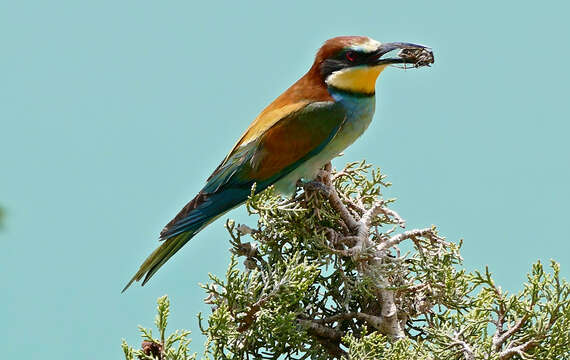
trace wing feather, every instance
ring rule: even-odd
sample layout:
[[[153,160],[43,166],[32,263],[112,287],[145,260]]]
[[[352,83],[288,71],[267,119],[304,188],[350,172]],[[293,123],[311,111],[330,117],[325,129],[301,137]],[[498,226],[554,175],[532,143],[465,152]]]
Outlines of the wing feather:
[[[336,134],[346,117],[345,109],[337,103],[327,101],[308,104],[298,110],[288,113],[269,127],[259,137],[244,144],[233,150],[211,175],[206,184],[195,199],[188,203],[164,229],[161,235],[162,239],[166,239],[175,234],[180,234],[186,227],[195,229],[195,221],[205,221],[207,217],[214,215],[212,211],[205,211],[205,208],[217,208],[221,203],[222,193],[232,194],[233,200],[226,202],[228,206],[234,206],[246,200],[252,186],[255,182],[257,191],[261,191],[277,181],[323,149]],[[198,216],[198,212],[210,214],[207,216]],[[222,212],[229,209],[223,208],[215,210]]]
[[[282,119],[301,109],[306,106],[309,102],[305,100],[290,104],[277,108],[271,107],[271,106],[263,110],[249,126],[227,155],[219,166],[219,167],[223,167],[234,154],[240,150],[240,148],[256,140],[266,132],[270,128]],[[217,172],[215,170],[208,180]]]
[[[234,148],[209,178],[206,185],[193,200],[188,203],[165,227],[161,233],[161,240],[166,240],[145,261],[124,289],[123,292],[135,281],[143,280],[143,284],[147,282],[169,258],[177,252],[204,227],[232,208],[244,202],[250,193],[251,186],[256,183],[256,191],[261,191],[277,181],[323,149],[335,136],[346,117],[344,109],[334,102],[327,101],[307,104],[300,108],[292,107],[280,118],[276,120],[258,136]]]

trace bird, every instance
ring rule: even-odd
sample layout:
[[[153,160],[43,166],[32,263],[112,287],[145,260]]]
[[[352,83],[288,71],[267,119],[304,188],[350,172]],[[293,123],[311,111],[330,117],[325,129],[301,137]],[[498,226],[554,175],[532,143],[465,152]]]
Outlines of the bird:
[[[123,293],[133,282],[142,280],[142,286],[177,252],[192,238],[205,227],[228,211],[245,202],[255,184],[255,193],[260,192],[272,185],[283,194],[295,193],[297,181],[309,181],[315,178],[321,168],[355,141],[370,125],[375,109],[375,88],[377,78],[386,67],[395,64],[412,64],[417,67],[433,63],[433,54],[427,46],[401,42],[383,43],[365,36],[341,36],[326,40],[317,52],[313,63],[308,72],[272,102],[256,117],[223,160],[208,178],[205,185],[160,232],[161,245],[149,255],[132,278],[124,288]]]

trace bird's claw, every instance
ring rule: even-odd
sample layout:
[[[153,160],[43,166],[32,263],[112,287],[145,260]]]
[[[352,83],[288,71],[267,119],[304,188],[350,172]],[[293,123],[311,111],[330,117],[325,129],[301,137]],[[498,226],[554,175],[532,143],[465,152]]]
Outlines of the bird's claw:
[[[306,191],[319,192],[323,193],[327,198],[330,194],[330,190],[331,191],[329,187],[321,182],[317,181],[312,181],[306,182],[298,181],[300,182],[300,186]]]

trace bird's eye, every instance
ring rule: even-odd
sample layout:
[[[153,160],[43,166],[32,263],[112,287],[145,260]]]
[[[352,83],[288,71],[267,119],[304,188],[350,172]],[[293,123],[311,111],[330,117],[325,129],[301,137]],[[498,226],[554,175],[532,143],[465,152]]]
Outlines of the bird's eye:
[[[357,56],[356,52],[352,51],[347,51],[349,52],[346,52],[345,56],[348,61],[353,62],[356,60]]]

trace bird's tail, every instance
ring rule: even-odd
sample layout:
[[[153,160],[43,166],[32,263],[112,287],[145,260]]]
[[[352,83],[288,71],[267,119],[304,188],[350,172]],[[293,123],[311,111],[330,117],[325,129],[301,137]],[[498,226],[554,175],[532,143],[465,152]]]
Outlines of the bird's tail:
[[[136,274],[132,278],[123,289],[122,292],[126,291],[129,286],[135,281],[139,281],[144,278],[142,285],[144,285],[168,259],[174,255],[177,251],[193,237],[198,232],[185,232],[168,239],[150,254],[140,267]]]
[[[230,189],[223,193],[213,194],[208,194],[201,192],[181,210],[177,216],[165,226],[160,235],[161,239],[165,241],[148,256],[132,279],[127,284],[122,291],[123,292],[135,281],[139,281],[143,279],[142,286],[157,272],[159,268],[189,241],[193,237],[203,228],[234,207],[245,201],[249,193],[248,188],[245,189]]]

